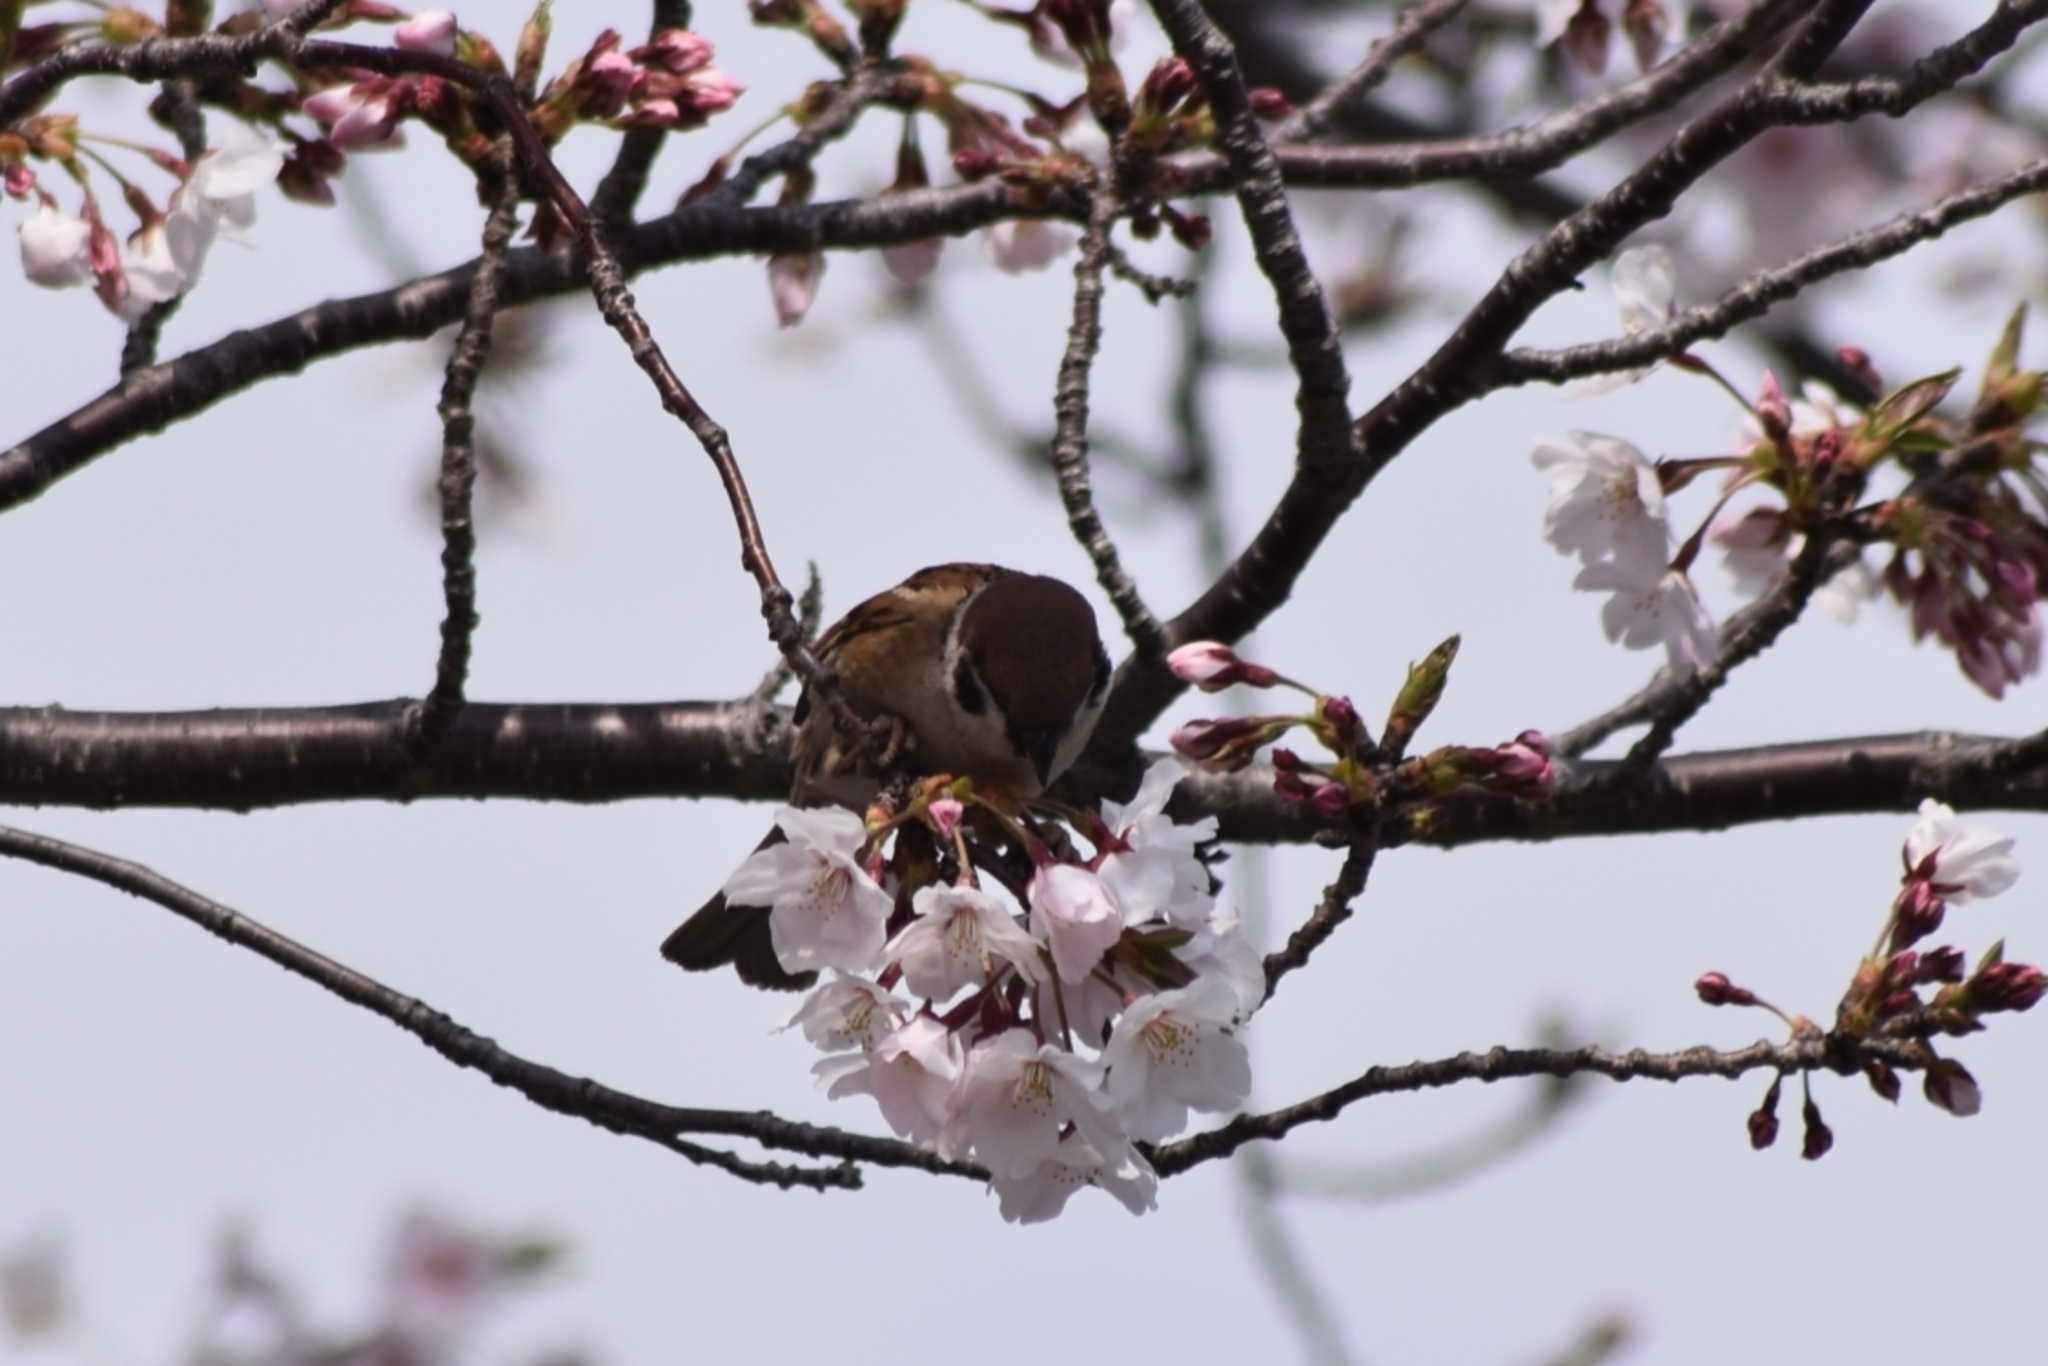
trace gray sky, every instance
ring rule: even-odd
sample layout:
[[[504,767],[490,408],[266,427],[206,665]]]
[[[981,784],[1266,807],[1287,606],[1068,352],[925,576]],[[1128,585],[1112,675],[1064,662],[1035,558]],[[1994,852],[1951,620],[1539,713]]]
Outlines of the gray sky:
[[[1051,1226],[1015,1230],[974,1185],[877,1171],[863,1194],[776,1194],[541,1110],[435,1057],[399,1032],[152,907],[41,869],[0,863],[1,1242],[59,1229],[102,1362],[166,1362],[191,1326],[212,1234],[234,1216],[337,1323],[358,1312],[389,1222],[414,1200],[493,1224],[552,1228],[573,1244],[570,1269],[495,1328],[485,1349],[576,1342],[617,1363],[771,1349],[775,1360],[1234,1359],[1295,1347],[1251,1260],[1223,1163],[1168,1182],[1146,1219],[1086,1192]],[[1452,1190],[1394,1203],[1282,1202],[1362,1361],[1532,1363],[1608,1310],[1632,1318],[1642,1361],[1704,1364],[1736,1353],[1888,1361],[2011,1350],[2037,1332],[2035,1232],[2044,1213],[2040,1020],[2024,1016],[1954,1049],[1985,1086],[1984,1114],[1968,1122],[1828,1076],[1817,1087],[1838,1146],[1817,1165],[1798,1160],[1795,1091],[1778,1149],[1752,1154],[1742,1124],[1765,1081],[1604,1084],[1547,1140]],[[334,703],[425,691],[441,612],[437,538],[424,510],[445,337],[326,362],[124,448],[6,517],[0,541],[0,694],[11,704],[138,708]],[[773,1033],[795,1003],[675,972],[655,944],[750,848],[769,811],[720,801],[566,804],[325,805],[263,814],[17,812],[20,824],[142,861],[442,1009],[522,1054],[666,1101],[775,1110],[879,1133],[872,1108],[813,1095],[802,1039]],[[1763,1016],[1700,1007],[1689,983],[1715,967],[1790,1008],[1826,1017],[1895,889],[1903,814],[1686,836],[1390,854],[1350,923],[1251,1026],[1258,1103],[1286,1103],[1381,1063],[1529,1040],[1552,1011],[1585,1037],[1653,1048],[1751,1042]],[[1407,662],[1453,630],[1465,648],[1425,743],[1484,743],[1577,721],[1634,688],[1655,661],[1605,644],[1592,600],[1539,537],[1544,491],[1528,447],[1579,426],[1630,436],[1655,456],[1719,450],[1736,414],[1708,385],[1663,373],[1632,390],[1576,403],[1548,390],[1504,394],[1432,428],[1354,509],[1258,644],[1259,658],[1382,712]],[[1044,472],[1007,457],[932,370],[932,346],[891,311],[877,260],[835,257],[810,321],[777,335],[759,261],[725,260],[646,277],[636,292],[680,372],[732,434],[784,573],[820,562],[832,614],[926,562],[976,556],[1087,581]],[[771,661],[713,474],[592,311],[552,312],[544,360],[486,403],[534,463],[534,501],[483,520],[473,697],[493,700],[709,698],[743,693]],[[1849,630],[1814,620],[1739,675],[1682,735],[1680,749],[1927,727],[2012,733],[2042,723],[2038,680],[1991,704],[1881,603]],[[250,252],[223,245],[165,336],[167,356],[314,300],[387,282],[356,218],[269,196]],[[2024,240],[1994,223],[1825,302],[1833,339],[1865,344],[1890,378],[1982,362],[2013,291],[1947,304],[1927,271]],[[994,272],[977,240],[948,246],[938,305],[1017,423],[1046,426],[1068,301],[1068,264],[1021,279]],[[100,391],[113,375],[119,328],[87,294],[35,291],[0,269],[0,410],[24,433]],[[1414,325],[1353,350],[1354,401],[1369,402],[1405,372],[1524,238],[1418,196],[1415,274],[1440,302]],[[352,162],[342,194],[373,186],[389,231],[435,268],[470,255],[481,220],[467,182],[426,137],[404,154]],[[1283,1150],[1367,1165],[1428,1150],[1525,1104],[1519,1084],[1372,1101]],[[1208,393],[1239,537],[1289,476],[1292,386],[1274,371],[1234,375]],[[707,3],[699,24],[752,94],[712,129],[670,143],[652,206],[816,66],[798,44]],[[1174,322],[1114,287],[1094,396],[1099,426],[1160,443]],[[1199,589],[1193,531],[1126,479],[1102,475],[1104,515],[1155,608],[1174,611]],[[2022,961],[2048,953],[2039,911],[2048,817],[1986,814],[2030,869],[2012,894],[1951,913],[1950,931],[1972,954],[2002,933]],[[1272,307],[1223,205],[1212,308],[1237,339],[1265,340]],[[903,42],[1016,76],[1023,63],[948,6],[925,0]],[[1339,856],[1292,848],[1268,860],[1276,931],[1304,917]],[[827,194],[884,182],[895,123],[882,119],[829,159]],[[1532,340],[1586,340],[1615,330],[1604,282],[1536,319]],[[1359,239],[1356,221],[1309,205],[1312,250],[1331,261]],[[459,12],[509,51],[520,7],[495,2]],[[588,186],[610,145],[588,130],[567,143],[565,167]],[[579,48],[592,25],[564,6],[551,68]],[[1724,344],[1709,352],[1751,385],[1756,358]],[[1719,609],[1735,605],[1713,567],[1701,576]],[[1167,725],[1212,709],[1183,700]]]

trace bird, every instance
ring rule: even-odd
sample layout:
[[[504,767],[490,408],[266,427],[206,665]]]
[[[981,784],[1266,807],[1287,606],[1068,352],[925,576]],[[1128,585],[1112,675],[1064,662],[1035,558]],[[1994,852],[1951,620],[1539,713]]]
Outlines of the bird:
[[[1112,670],[1091,609],[1081,593],[1059,579],[978,562],[930,565],[855,606],[820,637],[815,654],[835,674],[841,699],[862,720],[894,722],[907,746],[901,766],[911,772],[965,777],[1027,799],[1041,793],[1071,765],[1085,747],[1104,705]],[[730,905],[719,892],[666,938],[661,954],[689,971],[712,970],[731,963],[747,985],[776,990],[803,990],[816,974],[786,972],[773,950],[767,907]],[[835,726],[831,708],[816,704],[807,687],[794,709],[792,805],[865,808],[879,790],[881,777],[870,749]],[[775,829],[756,848],[766,848],[783,838]]]

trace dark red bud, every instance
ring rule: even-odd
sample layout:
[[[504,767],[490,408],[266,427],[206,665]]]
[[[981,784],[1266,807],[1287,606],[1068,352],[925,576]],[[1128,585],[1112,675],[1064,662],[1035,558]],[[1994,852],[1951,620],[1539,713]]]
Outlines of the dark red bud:
[[[1277,121],[1289,117],[1294,111],[1294,107],[1285,94],[1275,87],[1253,87],[1248,93],[1251,109],[1258,118],[1268,121]]]
[[[1808,1161],[1817,1160],[1828,1152],[1833,1145],[1833,1133],[1823,1120],[1817,1106],[1809,1096],[1802,1109],[1803,1131],[1802,1157]]]
[[[1883,1099],[1895,1103],[1899,1100],[1902,1092],[1901,1081],[1896,1071],[1880,1060],[1873,1059],[1865,1062],[1865,1074],[1873,1091]]]
[[[997,167],[997,158],[985,149],[972,147],[960,149],[953,154],[952,163],[956,173],[966,180],[976,180],[993,172]]]
[[[1696,993],[1702,1002],[1710,1006],[1750,1006],[1757,1002],[1753,993],[1732,983],[1726,975],[1719,972],[1708,972],[1701,975],[1694,984]]]
[[[1960,983],[1965,976],[1965,959],[1961,950],[1953,946],[1941,946],[1918,955],[1917,984]]]

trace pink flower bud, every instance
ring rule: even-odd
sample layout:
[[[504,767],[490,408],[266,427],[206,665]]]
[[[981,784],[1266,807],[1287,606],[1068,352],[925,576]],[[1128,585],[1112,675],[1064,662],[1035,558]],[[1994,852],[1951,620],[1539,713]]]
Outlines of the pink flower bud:
[[[620,52],[605,51],[591,58],[580,72],[577,82],[584,92],[583,109],[586,116],[600,118],[615,116],[639,91],[648,77],[645,69]]]
[[[1285,801],[1307,802],[1314,796],[1315,788],[1295,773],[1286,771],[1280,771],[1275,773],[1274,788],[1276,794]]]
[[[1780,443],[1789,436],[1792,421],[1789,405],[1774,373],[1766,369],[1756,405],[1757,417],[1767,435]]]
[[[1316,788],[1310,798],[1310,802],[1316,811],[1327,819],[1336,820],[1344,816],[1349,806],[1349,793],[1343,784],[1332,781],[1321,784]]]
[[[1318,709],[1321,718],[1341,741],[1348,742],[1356,737],[1360,730],[1360,720],[1355,707],[1346,696],[1330,696],[1320,700]]]
[[[1901,1081],[1895,1070],[1880,1060],[1872,1059],[1865,1063],[1865,1074],[1873,1091],[1882,1098],[1894,1104],[1898,1101],[1902,1093]]]
[[[1305,766],[1299,755],[1290,749],[1283,747],[1276,747],[1271,754],[1272,765],[1277,771],[1285,773],[1297,773],[1302,771]]]
[[[1208,772],[1236,772],[1248,766],[1255,755],[1256,745],[1248,742],[1259,732],[1260,724],[1244,717],[1196,720],[1186,723],[1174,732],[1170,740],[1173,749]]]
[[[1916,984],[1959,983],[1965,978],[1965,959],[1960,949],[1952,946],[1942,946],[1919,954],[1916,976]]]
[[[4,169],[4,188],[7,193],[16,198],[26,198],[36,185],[37,179],[35,171],[24,163],[14,162],[7,164]]]
[[[1909,878],[1901,889],[1894,903],[1895,920],[1889,948],[1896,953],[1939,929],[1945,914],[1946,904],[1930,882],[1916,875]]]
[[[993,172],[997,166],[997,160],[993,153],[984,148],[966,147],[955,152],[951,158],[955,172],[966,180],[976,180]]]
[[[1282,91],[1274,87],[1262,86],[1248,90],[1249,103],[1255,116],[1264,121],[1277,121],[1289,117],[1295,111],[1292,103]]]
[[[951,839],[959,827],[964,815],[964,803],[954,798],[943,798],[931,802],[927,809],[927,819],[933,831],[943,839]]]
[[[1880,374],[1876,369],[1868,352],[1861,347],[1845,345],[1838,348],[1836,356],[1843,369],[1853,376],[1872,394],[1882,393],[1884,387]]]
[[[779,325],[786,328],[796,325],[805,317],[815,299],[825,267],[825,257],[819,252],[779,253],[769,258],[768,273],[771,293]]]
[[[633,49],[630,55],[639,62],[678,75],[687,75],[709,65],[714,54],[713,44],[700,36],[682,28],[669,28],[659,32],[649,44]]]
[[[2028,964],[1999,962],[1978,972],[1969,982],[1967,988],[1970,1007],[1979,1012],[2024,1011],[2037,1004],[2048,989],[2048,979],[2039,967]]]
[[[1750,1006],[1757,1002],[1753,993],[1732,983],[1726,975],[1718,972],[1708,972],[1701,975],[1694,984],[1696,993],[1702,1002],[1710,1006]]]
[[[1198,641],[1180,646],[1169,654],[1167,663],[1177,678],[1194,685],[1203,692],[1215,692],[1239,683],[1255,687],[1270,687],[1277,677],[1271,670],[1244,661],[1227,645],[1213,641]]]
[[[1949,1059],[1936,1059],[1928,1068],[1923,1079],[1923,1092],[1929,1102],[1957,1117],[1973,1116],[1981,1111],[1981,1091],[1971,1074],[1961,1064]]]
[[[393,42],[400,50],[450,57],[454,55],[457,30],[456,19],[450,11],[423,11],[400,24],[393,31]]]

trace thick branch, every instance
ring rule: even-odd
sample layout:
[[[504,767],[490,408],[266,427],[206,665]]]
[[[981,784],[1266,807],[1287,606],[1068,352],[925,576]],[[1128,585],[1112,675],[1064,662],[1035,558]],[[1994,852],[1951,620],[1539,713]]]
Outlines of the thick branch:
[[[324,801],[450,798],[599,802],[658,797],[784,801],[790,788],[788,711],[744,703],[466,704],[430,755],[410,756],[407,721],[418,701],[399,700],[326,708],[275,708],[155,713],[72,712],[57,708],[0,709],[0,804],[89,807],[174,807],[247,811]],[[1574,764],[1564,790],[1544,804],[1461,794],[1423,838],[1433,845],[1708,829],[1809,816],[1910,811],[1926,795],[1972,809],[2048,810],[2048,749],[2041,740],[1920,732],[1667,756],[1623,794],[1600,790],[1609,763]],[[1222,777],[1194,774],[1183,780],[1173,812],[1183,820],[1216,814],[1226,841],[1302,843],[1332,833],[1310,811],[1274,796],[1269,769]],[[1131,791],[1145,755],[1128,767],[1068,777],[1061,792],[1078,800]],[[1387,845],[1412,842],[1395,824],[1382,837]]]

